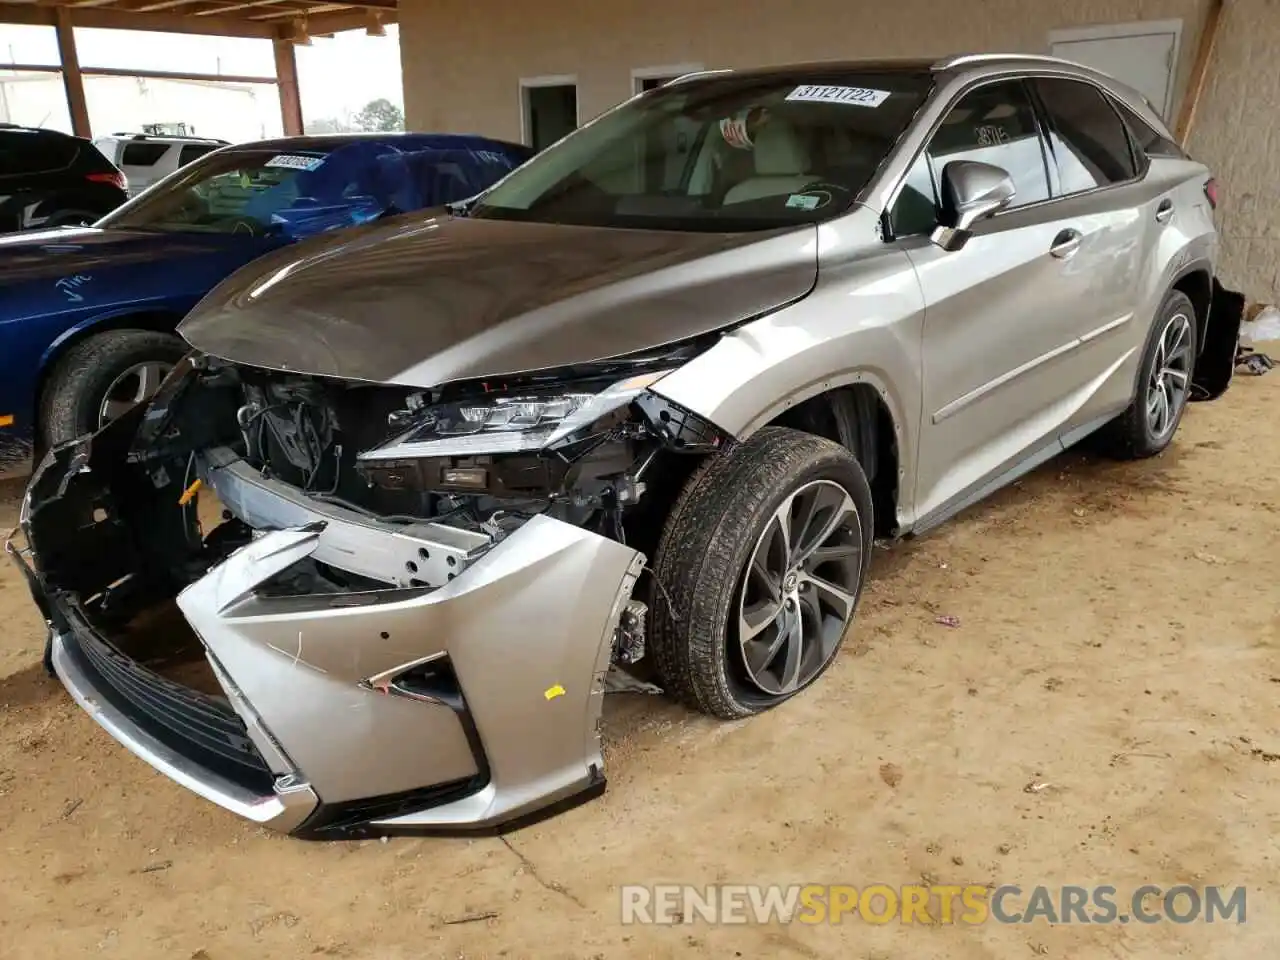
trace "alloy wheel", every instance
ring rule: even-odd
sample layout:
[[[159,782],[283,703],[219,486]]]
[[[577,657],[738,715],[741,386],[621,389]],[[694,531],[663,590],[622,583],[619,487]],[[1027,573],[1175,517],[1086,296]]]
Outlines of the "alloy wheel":
[[[1166,324],[1160,335],[1146,395],[1147,421],[1154,439],[1161,440],[1174,429],[1189,394],[1192,365],[1192,340],[1190,320],[1184,313],[1176,313]]]
[[[833,657],[856,607],[863,560],[862,534],[858,510],[846,489],[827,479],[807,483],[790,494],[774,512],[753,549],[743,580],[738,612],[737,633],[743,668],[750,683],[766,694],[780,697],[795,692],[817,676]]]
[[[99,412],[99,427],[120,416],[137,404],[150,399],[156,392],[162,382],[172,369],[172,364],[158,361],[148,361],[130,366],[113,381],[107,390]]]

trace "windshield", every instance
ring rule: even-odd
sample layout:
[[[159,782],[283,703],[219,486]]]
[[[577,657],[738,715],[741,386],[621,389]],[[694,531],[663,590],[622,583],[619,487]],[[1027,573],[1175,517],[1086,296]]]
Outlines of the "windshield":
[[[900,71],[865,72],[827,69],[752,76],[716,75],[687,80],[639,96],[604,115],[543,152],[483,196],[468,214],[479,217],[612,227],[733,232],[766,229],[827,219],[846,210],[867,184],[927,96],[933,83],[928,73]]]
[[[353,141],[329,150],[302,143],[287,150],[243,148],[219,151],[195,161],[97,223],[97,227],[195,233],[302,236],[365,222],[383,216],[463,200],[486,188],[525,159],[521,151],[475,138],[436,139],[427,148],[410,137],[393,144],[383,141]]]

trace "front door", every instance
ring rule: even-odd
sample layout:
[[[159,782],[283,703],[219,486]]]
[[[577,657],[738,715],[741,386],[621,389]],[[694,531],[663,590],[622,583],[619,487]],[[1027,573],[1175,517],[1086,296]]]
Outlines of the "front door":
[[[1065,208],[1052,198],[1058,181],[1056,160],[1043,134],[1026,83],[1015,80],[984,84],[965,94],[947,116],[922,156],[935,188],[948,161],[964,159],[996,164],[1010,173],[1018,193],[1010,208],[977,226],[966,247],[948,253],[923,235],[899,241],[917,270],[926,306],[922,351],[923,404],[915,504],[921,524],[978,494],[1009,471],[1035,457],[1052,455],[1062,425],[1071,419],[1096,372],[1079,344],[1112,307],[1097,302],[1094,280],[1110,227],[1103,219]]]

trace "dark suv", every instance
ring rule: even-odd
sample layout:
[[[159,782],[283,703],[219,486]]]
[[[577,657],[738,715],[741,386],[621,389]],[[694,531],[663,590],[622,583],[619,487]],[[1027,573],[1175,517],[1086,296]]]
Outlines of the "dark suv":
[[[56,131],[0,124],[0,233],[39,227],[89,224],[110,212],[127,199],[125,175],[88,140]]]

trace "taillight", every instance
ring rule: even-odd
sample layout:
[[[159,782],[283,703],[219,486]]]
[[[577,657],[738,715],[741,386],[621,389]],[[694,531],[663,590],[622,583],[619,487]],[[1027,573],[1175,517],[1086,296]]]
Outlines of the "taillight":
[[[122,190],[127,190],[127,180],[123,173],[119,171],[113,171],[111,172],[97,172],[87,174],[85,179],[91,182],[110,184]]]
[[[1206,196],[1209,201],[1211,208],[1216,209],[1218,202],[1218,193],[1216,180],[1211,178],[1205,183],[1204,190]]]

